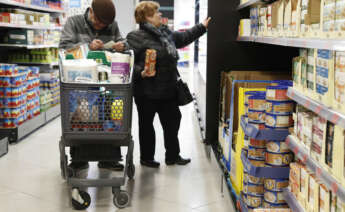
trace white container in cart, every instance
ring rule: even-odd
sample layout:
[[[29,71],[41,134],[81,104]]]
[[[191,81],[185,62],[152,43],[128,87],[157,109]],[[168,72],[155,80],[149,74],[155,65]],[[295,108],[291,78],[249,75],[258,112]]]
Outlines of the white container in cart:
[[[111,54],[111,72],[109,78],[110,83],[116,83],[114,84],[123,83],[127,83],[129,79],[130,71],[130,64],[131,56],[128,54],[115,53]]]
[[[86,59],[82,59],[78,60],[63,60],[62,62],[64,78],[65,82],[84,82],[97,83],[98,81],[97,68],[97,64],[94,60]]]

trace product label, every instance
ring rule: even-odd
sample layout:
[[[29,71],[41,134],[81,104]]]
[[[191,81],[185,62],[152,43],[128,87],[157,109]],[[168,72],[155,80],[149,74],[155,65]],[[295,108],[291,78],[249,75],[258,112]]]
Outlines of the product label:
[[[130,70],[130,66],[129,63],[122,63],[116,62],[112,62],[111,65],[111,74],[119,74],[128,75]]]

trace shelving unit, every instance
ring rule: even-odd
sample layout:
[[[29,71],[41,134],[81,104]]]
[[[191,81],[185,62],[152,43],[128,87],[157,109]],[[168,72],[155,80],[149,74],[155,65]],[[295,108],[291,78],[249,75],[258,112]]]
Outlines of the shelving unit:
[[[57,9],[46,7],[39,6],[27,4],[19,2],[7,0],[0,0],[0,4],[8,5],[11,6],[15,6],[23,8],[31,9],[41,11],[47,12],[60,13],[65,13],[66,11],[62,9]]]
[[[0,47],[5,47],[20,48],[33,49],[50,48],[58,48],[58,44],[44,45],[33,45],[17,44],[0,44]]]
[[[60,115],[60,105],[56,105],[45,112],[42,112],[38,115],[29,120],[27,120],[16,128],[9,129],[5,129],[1,128],[0,130],[0,134],[3,136],[8,136],[9,143],[13,143],[18,141],[34,131]]]
[[[240,36],[242,37],[238,37],[237,41],[250,42],[275,45],[290,47],[309,48],[314,48],[331,50],[340,51],[345,51],[345,40],[327,39],[320,39],[298,38],[291,38],[271,37],[267,37],[247,36]]]
[[[319,163],[314,160],[307,151],[306,148],[301,145],[297,138],[291,135],[286,139],[286,142],[289,147],[301,161],[301,162],[305,164],[310,171],[315,174],[318,179],[320,179],[323,184],[330,190],[337,195],[337,199],[338,198],[343,202],[345,202],[345,188],[326,170],[319,165]]]
[[[15,128],[0,128],[0,137],[8,137],[9,142],[14,142],[18,141],[34,131],[56,117],[60,115],[60,106],[59,104],[50,108],[46,111],[25,121],[25,122]],[[56,8],[52,8],[48,6],[44,6],[34,5],[18,2],[10,0],[0,0],[0,5],[3,5],[3,7],[16,8],[27,9],[32,11],[41,12],[52,13],[51,16],[55,17],[67,12],[67,10]],[[34,24],[36,25],[20,24],[12,24],[0,22],[0,29],[6,29],[16,28],[21,29],[44,30],[55,30],[59,31],[63,29],[63,27],[56,24],[44,25]],[[17,48],[21,50],[20,48],[29,49],[56,48],[58,48],[58,43],[51,45],[33,45],[15,44],[11,44],[1,43],[0,48],[6,53],[10,48],[13,49]],[[13,62],[21,65],[44,66],[48,66],[52,67],[58,65],[58,62],[47,63],[43,62]],[[44,69],[48,67],[44,67]]]
[[[283,189],[283,193],[285,200],[293,212],[304,212],[305,210],[301,206],[294,195],[292,194],[288,188],[284,188],[286,189]]]
[[[340,126],[345,129],[345,115],[338,112],[329,108],[322,104],[305,96],[301,93],[290,87],[287,94],[289,98],[290,98],[297,102],[297,103],[314,112],[320,116],[335,124]]]

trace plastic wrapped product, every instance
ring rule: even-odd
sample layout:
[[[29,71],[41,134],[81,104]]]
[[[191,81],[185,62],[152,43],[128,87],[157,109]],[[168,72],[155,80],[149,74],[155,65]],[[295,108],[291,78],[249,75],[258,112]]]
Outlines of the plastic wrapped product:
[[[278,166],[283,167],[288,166],[293,159],[293,155],[290,153],[276,153],[266,152],[266,164],[273,166]]]
[[[267,100],[280,101],[286,101],[290,99],[287,96],[287,94],[288,86],[282,85],[278,86],[268,86],[267,89],[266,94],[266,98]]]
[[[263,197],[262,195],[257,195],[247,194],[247,205],[250,207],[256,208],[261,206],[262,205]]]
[[[268,152],[279,153],[285,153],[290,152],[289,148],[284,141],[267,141],[266,146]]]
[[[282,189],[287,187],[289,184],[289,179],[272,179],[266,178],[264,181],[264,187],[266,190],[275,191],[282,191]]]
[[[265,122],[265,111],[255,110],[249,109],[248,112],[248,118],[250,122],[263,123]]]
[[[265,125],[268,127],[279,128],[285,127],[289,127],[293,126],[293,123],[292,114],[281,114],[277,115],[277,114],[266,113],[265,121]]]
[[[264,185],[262,184],[258,184],[248,183],[248,190],[247,194],[250,195],[263,195],[264,191]]]
[[[268,100],[267,103],[267,105],[266,112],[274,114],[291,114],[293,111],[294,106],[294,102],[292,101],[272,101]]]
[[[264,199],[265,201],[270,203],[279,204],[286,203],[284,198],[283,193],[282,191],[273,191],[265,190],[264,195]]]
[[[249,146],[248,151],[248,157],[249,159],[264,160],[265,158],[265,154],[266,148],[259,148],[251,146]]]

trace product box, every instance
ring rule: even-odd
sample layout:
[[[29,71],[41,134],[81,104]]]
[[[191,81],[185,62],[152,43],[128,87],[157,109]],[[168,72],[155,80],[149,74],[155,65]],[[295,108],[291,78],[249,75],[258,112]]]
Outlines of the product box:
[[[334,89],[334,52],[329,50],[319,50],[321,49],[317,50],[316,71],[316,90],[317,98],[316,100],[321,102],[325,105],[328,106],[332,106]]]
[[[307,208],[309,203],[310,203],[309,197],[310,193],[310,182],[311,178],[309,173],[306,167],[304,165],[301,169],[300,178],[301,176],[300,185],[300,193],[299,193],[297,198],[300,203],[301,203],[302,207]]]
[[[321,9],[322,13],[321,20],[322,20],[321,24],[322,22],[323,37],[327,38],[331,38],[335,36],[333,34],[335,30],[336,6],[336,0],[323,0],[323,4]]]
[[[292,0],[284,0],[284,18],[283,23],[284,21],[283,27],[285,35],[286,36],[288,36],[290,29],[291,31],[292,14]]]
[[[334,159],[333,161],[334,155],[333,153],[334,149],[334,137],[335,127],[333,123],[329,122],[327,122],[326,136],[325,147],[325,158],[324,165],[330,173],[333,173],[333,168],[335,168]]]
[[[321,30],[320,29],[320,20],[321,4],[321,0],[309,0],[308,5],[308,12],[305,18],[305,22],[307,26],[308,30],[308,37],[316,37],[314,38],[320,37]]]
[[[345,35],[345,0],[336,0],[336,6],[335,29],[335,33],[336,37],[341,38],[343,38]]]
[[[345,133],[344,129],[337,125],[336,125],[334,129],[334,146],[337,148],[334,148],[333,153],[333,164],[335,168],[333,169],[333,173],[337,180],[343,184],[344,187],[345,183]]]
[[[297,198],[300,192],[301,176],[301,164],[297,163],[290,163],[290,168],[289,183],[291,191],[295,196]]]
[[[309,187],[308,202],[306,207],[304,207],[308,209],[308,211],[319,212],[319,203],[320,185],[319,185],[317,180],[314,174],[309,177]]]
[[[19,29],[12,29],[5,32],[3,33],[6,33],[2,35],[4,44],[5,43],[12,44],[32,44],[33,34],[33,30]]]
[[[291,0],[291,17],[290,32],[289,36],[292,37],[298,37],[300,32],[301,12],[301,0]]]
[[[331,207],[330,205],[331,201],[331,196],[330,192],[325,185],[321,184],[320,187],[319,204],[319,211],[322,212],[329,212]]]
[[[306,90],[310,93],[314,93],[315,91],[316,85],[315,80],[316,82],[316,62],[317,50],[315,49],[308,49],[307,58],[307,71],[306,86]]]
[[[314,116],[313,119],[313,135],[312,148],[311,155],[316,161],[321,162],[325,160],[325,150],[326,130],[326,126],[327,122],[326,119],[322,118],[318,116]]]
[[[345,52],[336,52],[335,58],[334,83],[334,93],[333,108],[343,113],[345,113]]]

